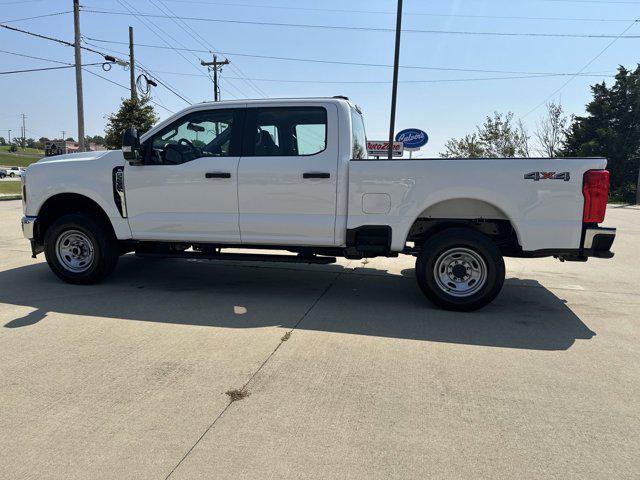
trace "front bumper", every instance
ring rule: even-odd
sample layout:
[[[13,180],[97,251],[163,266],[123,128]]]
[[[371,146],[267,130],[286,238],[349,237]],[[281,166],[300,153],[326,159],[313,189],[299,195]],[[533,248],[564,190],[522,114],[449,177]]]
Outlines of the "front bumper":
[[[23,234],[26,239],[33,240],[35,237],[35,225],[38,217],[32,216],[24,216],[21,221]]]

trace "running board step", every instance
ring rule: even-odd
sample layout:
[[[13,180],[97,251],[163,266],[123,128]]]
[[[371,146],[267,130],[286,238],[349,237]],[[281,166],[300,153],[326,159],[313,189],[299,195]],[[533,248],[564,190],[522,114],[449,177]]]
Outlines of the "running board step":
[[[307,264],[322,264],[320,265],[332,264],[336,262],[336,258],[324,256],[282,255],[256,254],[226,253],[211,253],[189,252],[155,253],[147,252],[136,252],[136,256],[143,257],[172,258],[198,259],[213,260],[239,261],[256,262],[300,263]]]

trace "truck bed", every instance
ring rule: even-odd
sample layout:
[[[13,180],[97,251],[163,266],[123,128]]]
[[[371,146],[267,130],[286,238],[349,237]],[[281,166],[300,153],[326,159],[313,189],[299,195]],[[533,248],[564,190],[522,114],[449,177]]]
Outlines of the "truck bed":
[[[583,197],[582,192],[583,175],[588,170],[605,168],[607,163],[605,158],[527,159],[502,158],[494,159],[454,159],[352,160],[349,165],[349,191],[347,228],[352,229],[367,225],[389,225],[392,230],[392,251],[402,251],[411,226],[419,218],[470,218],[507,220],[511,222],[523,251],[532,252],[550,249],[579,249],[582,232]]]

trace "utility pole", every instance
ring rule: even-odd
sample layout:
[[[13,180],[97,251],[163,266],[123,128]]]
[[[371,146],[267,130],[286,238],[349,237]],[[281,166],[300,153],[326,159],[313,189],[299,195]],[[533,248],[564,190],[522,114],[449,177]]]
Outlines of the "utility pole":
[[[65,133],[66,135],[66,131],[64,130],[61,131],[62,135],[62,139],[63,141],[66,140]]]
[[[135,74],[134,45],[133,34],[133,27],[129,26],[129,46],[130,80],[131,100],[134,101],[137,99],[136,83]]]
[[[214,53],[212,62],[207,62],[201,61],[201,66],[208,66],[209,70],[213,70],[214,76],[214,101],[219,101],[220,97],[218,83],[218,67],[222,68],[221,67],[230,63],[228,59],[223,60],[225,61],[219,62],[217,61],[217,57]]]
[[[80,42],[81,38],[80,31],[80,11],[79,0],[73,0],[74,24],[74,30],[75,36],[74,40],[75,58],[76,93],[77,99],[78,138],[79,148],[79,152],[85,152],[84,118],[83,96],[82,75],[81,47]]]
[[[11,144],[11,134],[12,130],[10,128],[8,131],[8,141],[10,147]]]
[[[22,147],[23,151],[25,149],[26,131],[25,122],[26,116],[23,112],[23,114],[21,114],[22,118]]]
[[[390,127],[388,151],[388,158],[390,161],[393,157],[393,148],[395,124],[396,110],[399,62],[401,34],[402,10],[402,0],[398,0],[395,46],[394,67],[393,74],[392,97],[391,106]]]

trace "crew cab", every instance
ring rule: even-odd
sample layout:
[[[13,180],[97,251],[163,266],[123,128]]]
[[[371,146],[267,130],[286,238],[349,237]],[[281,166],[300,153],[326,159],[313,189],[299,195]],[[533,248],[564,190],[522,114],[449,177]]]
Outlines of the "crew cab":
[[[367,157],[365,127],[360,109],[344,97],[326,98],[233,101],[197,104],[177,113],[139,137],[133,128],[123,132],[123,150],[78,153],[45,158],[30,166],[23,177],[24,235],[31,241],[33,256],[43,252],[51,269],[62,280],[77,284],[97,283],[113,271],[120,255],[131,252],[144,256],[319,263],[332,263],[339,257],[357,259],[405,254],[417,257],[415,270],[419,287],[433,303],[451,310],[474,310],[491,302],[500,293],[505,277],[504,257],[553,257],[568,261],[585,261],[590,257],[611,258],[615,229],[598,226],[604,219],[610,179],[604,158],[540,159],[412,159],[374,160]],[[224,249],[281,250],[279,254],[236,253]]]

